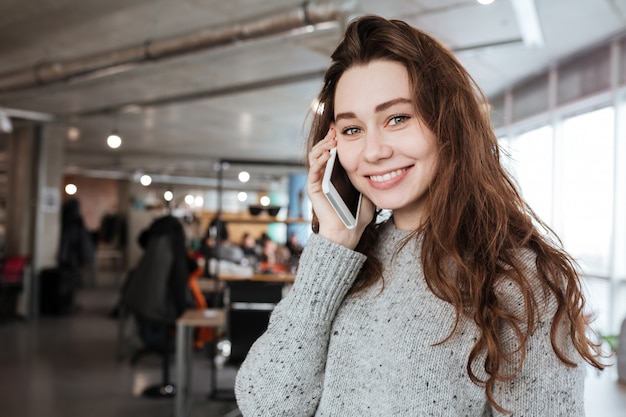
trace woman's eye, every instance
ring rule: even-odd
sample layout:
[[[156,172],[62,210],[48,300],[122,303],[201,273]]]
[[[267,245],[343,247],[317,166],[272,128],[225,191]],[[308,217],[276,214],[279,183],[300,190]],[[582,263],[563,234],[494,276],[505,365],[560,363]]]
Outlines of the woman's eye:
[[[391,125],[398,125],[404,122],[409,119],[409,116],[407,115],[396,115],[392,117],[391,117],[388,124]]]
[[[344,129],[343,129],[342,133],[346,135],[354,135],[359,133],[360,131],[360,129],[356,127],[348,127]]]

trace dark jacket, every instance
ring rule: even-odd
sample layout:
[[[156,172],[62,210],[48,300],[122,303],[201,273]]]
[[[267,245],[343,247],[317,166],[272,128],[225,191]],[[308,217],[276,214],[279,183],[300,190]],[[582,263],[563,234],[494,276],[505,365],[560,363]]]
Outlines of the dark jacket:
[[[142,239],[145,244],[145,251],[137,266],[132,272],[123,290],[122,297],[122,303],[133,312],[146,319],[158,321],[173,321],[182,314],[189,305],[190,296],[188,284],[189,268],[189,260],[185,248],[185,237],[181,223],[174,217],[169,215],[154,221],[146,232],[142,233]]]
[[[67,201],[63,204],[61,216],[61,232],[59,248],[57,260],[58,265],[66,269],[77,270],[83,266],[94,262],[95,256],[95,246],[91,237],[84,224],[80,211],[80,205],[77,199],[72,199]]]

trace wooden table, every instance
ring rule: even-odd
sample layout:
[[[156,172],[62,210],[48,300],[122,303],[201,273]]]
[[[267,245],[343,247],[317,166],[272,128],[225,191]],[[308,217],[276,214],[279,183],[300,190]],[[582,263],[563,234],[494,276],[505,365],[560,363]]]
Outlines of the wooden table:
[[[193,402],[193,397],[191,391],[192,355],[192,329],[196,327],[204,327],[204,326],[216,328],[225,326],[226,322],[226,316],[223,309],[193,309],[185,312],[176,322],[177,331],[176,336],[176,360],[177,390],[175,398],[175,402],[174,417],[183,417],[188,415]],[[211,389],[216,391],[217,383],[214,356],[211,359]],[[215,348],[216,339],[212,343]]]
[[[286,273],[280,273],[276,274],[254,274],[250,276],[224,275],[219,275],[217,280],[224,281],[253,281],[272,282],[276,282],[293,283],[295,279],[295,275]]]
[[[198,278],[197,281],[198,288],[204,293],[214,293],[219,292],[223,290],[223,282],[216,280],[212,278]]]

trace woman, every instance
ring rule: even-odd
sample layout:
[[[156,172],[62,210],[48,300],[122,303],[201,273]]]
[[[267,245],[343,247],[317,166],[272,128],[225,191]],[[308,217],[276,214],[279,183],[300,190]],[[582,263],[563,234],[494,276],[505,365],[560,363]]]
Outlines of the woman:
[[[598,347],[587,338],[583,296],[573,260],[544,233],[549,231],[524,202],[499,162],[499,152],[483,95],[452,54],[431,37],[403,23],[368,15],[352,22],[332,58],[319,99],[321,108],[314,116],[309,139],[309,172],[307,190],[315,211],[314,232],[305,248],[294,287],[274,311],[267,331],[254,345],[238,373],[235,389],[243,416],[255,416],[582,416],[585,361],[601,369]],[[322,194],[321,180],[330,149],[334,147],[354,186],[364,195],[358,225],[353,231],[345,228]],[[392,210],[391,219],[377,223],[377,208]]]

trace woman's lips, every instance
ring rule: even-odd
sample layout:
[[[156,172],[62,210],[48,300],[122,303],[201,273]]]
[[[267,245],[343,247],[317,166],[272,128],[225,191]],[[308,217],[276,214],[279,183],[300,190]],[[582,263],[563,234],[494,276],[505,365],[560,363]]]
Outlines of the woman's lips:
[[[373,175],[369,176],[369,179],[374,182],[379,183],[388,181],[402,174],[406,171],[407,168],[402,168],[384,174],[382,175]]]
[[[380,189],[386,189],[390,188],[394,186],[402,180],[407,174],[411,167],[404,167],[398,169],[386,172],[387,173],[366,176],[368,179],[372,187]]]

